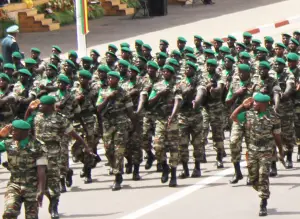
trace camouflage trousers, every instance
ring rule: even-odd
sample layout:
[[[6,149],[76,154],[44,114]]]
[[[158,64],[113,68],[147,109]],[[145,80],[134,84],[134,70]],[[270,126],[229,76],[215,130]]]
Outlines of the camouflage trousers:
[[[300,108],[299,111],[298,109],[299,113],[298,113],[296,108],[295,118],[294,116],[295,120],[294,121],[295,128],[295,132],[297,140],[298,140],[300,139]]]
[[[128,124],[127,120],[125,121],[112,122],[104,119],[103,122],[103,139],[105,151],[105,154],[111,167],[113,168],[113,172],[114,174],[118,174],[122,172],[125,151],[128,140]]]
[[[135,164],[141,164],[143,160],[142,143],[143,125],[143,120],[141,117],[137,122],[135,131],[129,136],[127,146],[126,144],[125,157],[128,159],[132,159],[132,163]]]
[[[189,115],[179,114],[178,118],[179,136],[179,158],[181,162],[188,162],[189,160],[189,152],[188,148],[190,141],[194,149],[193,154],[195,161],[199,161],[200,163],[201,155],[204,153],[201,146],[202,134],[203,120],[202,115],[203,114],[199,113],[197,114]]]
[[[59,198],[60,194],[60,185],[59,187],[60,179],[60,166],[58,165],[59,163],[60,158],[59,154],[54,155],[53,153],[52,155],[48,155],[47,177],[46,188],[46,194],[51,198]]]
[[[24,202],[25,212],[25,218],[28,219],[38,219],[38,210],[39,212],[38,204],[36,200],[37,190],[37,186],[29,185],[26,186],[17,184],[10,182],[9,182],[7,186],[6,191],[4,198],[4,206],[3,219],[17,219],[20,214],[21,210],[22,203]]]
[[[171,167],[177,167],[178,163],[178,152],[179,134],[178,123],[177,119],[171,123],[170,127],[167,127],[167,118],[157,118],[155,121],[155,130],[154,143],[154,147],[156,154],[157,161],[158,163],[162,163],[167,160],[166,156],[166,152],[167,148],[165,147],[168,147],[170,153],[170,157],[169,162]]]
[[[246,133],[246,129],[245,126],[235,122],[232,123],[232,124],[230,140],[231,159],[231,162],[234,163],[239,162],[241,161],[242,143],[243,138],[245,138],[245,140],[247,148],[248,148],[249,142],[250,139]]]
[[[217,153],[218,153],[222,154],[224,150],[224,136],[223,123],[224,119],[223,118],[223,114],[222,110],[209,110],[204,108],[202,112],[203,118],[203,131],[201,145],[204,148],[208,141],[207,139],[209,131],[209,126],[210,124],[212,134],[213,146]]]
[[[296,145],[295,127],[294,122],[294,116],[292,115],[290,116],[285,116],[281,118],[281,133],[282,145],[285,152],[293,152],[293,149]]]
[[[231,130],[232,124],[232,120],[230,119],[231,113],[231,108],[227,106],[224,106],[224,108],[223,115],[224,113],[223,120],[224,130]]]
[[[142,138],[142,147],[145,152],[149,152],[152,148],[152,137],[154,136],[155,126],[155,116],[153,115],[146,114],[143,118]]]
[[[269,184],[269,173],[272,157],[272,151],[262,151],[264,152],[249,150],[248,153],[249,154],[248,163],[249,178],[252,183],[254,189],[259,192],[259,197],[263,199],[268,199],[270,195]]]
[[[60,143],[61,148],[60,155],[59,166],[60,164],[60,175],[62,176],[66,176],[69,169],[69,145],[72,140],[72,138],[66,135],[64,135]]]

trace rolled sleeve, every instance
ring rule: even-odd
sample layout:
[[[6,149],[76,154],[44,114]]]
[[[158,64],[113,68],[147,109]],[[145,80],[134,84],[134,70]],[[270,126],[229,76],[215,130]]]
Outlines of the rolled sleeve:
[[[40,157],[40,158],[36,160],[36,165],[39,166],[47,166],[48,165],[48,161],[46,157],[44,156],[42,157]]]

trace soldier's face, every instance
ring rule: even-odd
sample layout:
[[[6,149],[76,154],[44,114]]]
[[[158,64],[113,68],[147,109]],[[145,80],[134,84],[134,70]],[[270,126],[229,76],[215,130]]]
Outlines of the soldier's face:
[[[298,34],[293,34],[293,38],[294,38],[299,41],[300,37],[300,35]]]
[[[244,37],[243,40],[244,44],[246,44],[246,45],[251,43],[252,38],[250,37]]]
[[[138,44],[135,44],[135,48],[137,51],[141,51],[142,50],[142,46]]]
[[[55,76],[56,72],[55,70],[49,67],[46,69],[46,74],[48,78],[51,78]]]
[[[265,46],[267,49],[271,49],[273,45],[273,43],[266,41],[265,42]]]
[[[17,129],[13,127],[12,130],[12,136],[13,140],[20,141],[28,137],[29,132],[30,131],[26,130]]]
[[[250,72],[247,72],[239,70],[239,76],[241,81],[245,81],[249,79],[250,77]]]
[[[245,49],[243,47],[239,46],[236,47],[238,53],[245,51]]]
[[[72,72],[72,68],[73,67],[69,66],[69,64],[65,63],[67,64],[64,64],[63,68],[66,73],[68,73]]]
[[[258,51],[257,54],[258,59],[261,60],[265,59],[267,55],[265,52]]]
[[[0,79],[0,88],[3,89],[7,88],[8,84],[8,83],[5,79],[1,78]]]
[[[76,63],[77,59],[77,58],[73,56],[69,56],[69,59],[74,63]]]
[[[117,87],[119,80],[118,78],[112,76],[108,76],[108,85],[111,87]]]
[[[292,69],[296,68],[298,63],[297,61],[288,60],[288,67]]]
[[[37,59],[39,56],[39,54],[33,51],[31,53],[31,58],[33,59]]]
[[[290,37],[283,35],[282,38],[282,43],[286,45],[288,45],[290,40]]]
[[[149,56],[150,54],[150,50],[149,50],[146,48],[142,47],[142,52],[143,56]]]
[[[105,80],[107,77],[107,73],[106,72],[97,70],[98,74],[100,80]]]
[[[207,64],[207,71],[210,73],[214,73],[216,69],[216,66],[209,64]]]
[[[125,60],[129,59],[130,55],[128,52],[126,52],[122,51],[121,55],[122,59],[126,59]]]
[[[109,51],[115,54],[117,50],[111,47],[108,47],[108,51]]]
[[[186,43],[181,41],[177,41],[177,46],[179,50],[185,49],[184,48],[186,45]]]
[[[52,48],[52,53],[58,55],[61,53],[54,48]]]
[[[57,66],[59,62],[56,58],[51,58],[51,61],[50,62],[55,65]]]
[[[189,66],[188,66],[186,71],[185,72],[186,77],[193,77],[195,73],[195,69],[193,67]]]
[[[4,68],[3,70],[5,74],[6,74],[11,77],[14,71],[13,69],[8,68]]]
[[[53,111],[54,107],[54,105],[52,105],[40,104],[39,107],[39,111],[43,113],[48,113],[52,111]]]
[[[89,81],[90,80],[84,77],[80,76],[79,75],[79,80],[80,84],[84,86],[88,85]]]
[[[197,39],[199,38],[194,38],[194,45],[197,47],[201,46],[201,40]]]
[[[275,49],[275,54],[278,56],[282,56],[284,52],[284,48],[276,46]]]
[[[60,81],[58,81],[58,88],[61,90],[66,90],[68,84],[64,82]]]
[[[285,67],[286,66],[278,62],[275,62],[274,69],[276,72],[283,72],[283,71]]]
[[[168,47],[165,43],[160,43],[159,47],[160,51],[166,51]]]
[[[239,61],[240,61],[241,64],[248,64],[249,63],[249,59],[248,58],[240,57]]]
[[[226,58],[225,59],[224,63],[225,61],[225,67],[227,68],[231,68],[233,65],[233,63],[230,59]]]
[[[137,67],[142,68],[144,67],[146,63],[142,60],[140,59],[138,59],[137,62]]]
[[[291,41],[289,44],[289,49],[294,51],[295,50],[296,50],[298,46],[296,45]]]
[[[264,67],[259,67],[259,74],[262,80],[264,80],[268,78],[268,75],[269,69],[268,69]]]
[[[227,42],[228,47],[230,47],[234,46],[235,42],[235,40],[229,38]]]
[[[115,57],[110,54],[107,54],[106,56],[106,60],[108,63],[112,63],[115,62]]]
[[[264,107],[264,103],[262,103],[254,101],[253,105],[253,109],[256,111],[260,111],[261,108]]]
[[[151,66],[148,66],[147,68],[147,72],[149,76],[154,77],[156,74],[157,70]]]
[[[256,50],[258,46],[259,48],[260,44],[254,42],[254,44],[253,42],[251,47],[253,51],[257,51]]]
[[[91,52],[90,57],[94,60],[92,61],[97,61],[97,60],[99,56],[93,52]]]
[[[158,57],[157,61],[159,66],[163,66],[165,64],[166,60],[165,58]]]
[[[28,82],[29,76],[24,74],[20,74],[20,80],[23,84],[24,83]]]
[[[163,72],[163,76],[165,80],[170,80],[171,79],[173,75],[169,70],[165,69]]]
[[[90,62],[82,61],[83,68],[86,70],[89,70],[91,65],[91,63]]]
[[[137,76],[137,72],[130,70],[129,69],[128,74],[129,78],[131,79],[135,79]]]
[[[223,59],[224,58],[226,54],[224,52],[220,51],[219,54],[221,59]]]
[[[222,45],[223,44],[217,41],[214,41],[214,47],[215,49],[219,49]]]
[[[128,67],[121,64],[118,65],[118,66],[120,73],[124,73],[123,74],[127,73],[128,69]]]

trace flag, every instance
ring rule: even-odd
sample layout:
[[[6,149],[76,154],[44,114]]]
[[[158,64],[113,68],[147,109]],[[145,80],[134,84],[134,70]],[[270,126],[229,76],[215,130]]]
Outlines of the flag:
[[[88,0],[79,0],[80,2],[81,21],[82,30],[82,34],[86,35],[89,31],[88,26]]]

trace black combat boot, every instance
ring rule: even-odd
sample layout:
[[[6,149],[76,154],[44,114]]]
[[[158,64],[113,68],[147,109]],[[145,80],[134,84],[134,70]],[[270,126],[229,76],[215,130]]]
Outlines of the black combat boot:
[[[243,176],[240,168],[240,164],[241,163],[238,162],[234,163],[234,165],[235,173],[233,177],[230,181],[230,184],[234,184],[238,183],[238,181],[243,179]]]
[[[115,175],[115,180],[112,187],[112,191],[116,191],[121,190],[121,184],[123,180],[123,178],[121,174],[120,173]]]
[[[127,158],[127,163],[125,165],[125,173],[127,174],[131,174],[132,172],[133,166],[132,162],[132,158],[130,157]]]
[[[190,175],[189,173],[188,162],[182,162],[183,170],[179,175],[179,178],[182,179],[188,178]]]
[[[224,168],[223,161],[223,152],[218,152],[217,155],[217,167],[218,169],[223,168]]]
[[[58,198],[51,198],[49,206],[49,211],[51,218],[52,219],[59,219],[58,208],[58,202],[59,202]]]
[[[277,170],[276,161],[272,161],[269,175],[270,177],[274,177],[277,176]]]
[[[151,150],[148,152],[147,153],[148,158],[146,164],[145,165],[145,169],[148,170],[152,167],[154,160],[155,162],[155,157]]]
[[[260,205],[259,217],[260,216],[267,216],[267,199],[262,199]]]
[[[62,176],[60,178],[60,191],[61,193],[65,193],[67,190],[66,189],[65,182],[65,178],[66,177]]]
[[[166,161],[165,160],[162,164],[163,170],[161,178],[161,182],[164,183],[166,183],[168,181],[169,177],[169,172],[170,170],[168,165]]]
[[[163,170],[162,164],[161,163],[157,163],[156,167],[157,167],[156,173],[157,172],[162,172]]]
[[[171,178],[169,183],[169,187],[176,187],[177,185],[177,180],[176,171],[176,167],[171,167]]]
[[[85,174],[86,172],[84,182],[85,184],[89,184],[92,183],[91,172],[91,168],[87,167],[85,169]]]
[[[139,174],[139,170],[140,166],[139,164],[134,164],[134,167],[132,179],[135,181],[137,181],[141,180],[141,178]]]
[[[293,168],[292,156],[292,152],[286,152],[286,168],[289,169]]]
[[[197,178],[201,176],[200,162],[199,161],[195,161],[195,166],[192,173],[191,177],[193,178]]]
[[[300,145],[298,145],[298,151],[297,158],[297,162],[300,162]]]
[[[69,169],[66,176],[66,185],[67,187],[71,187],[72,185],[73,180],[72,182],[73,170],[71,169]]]

